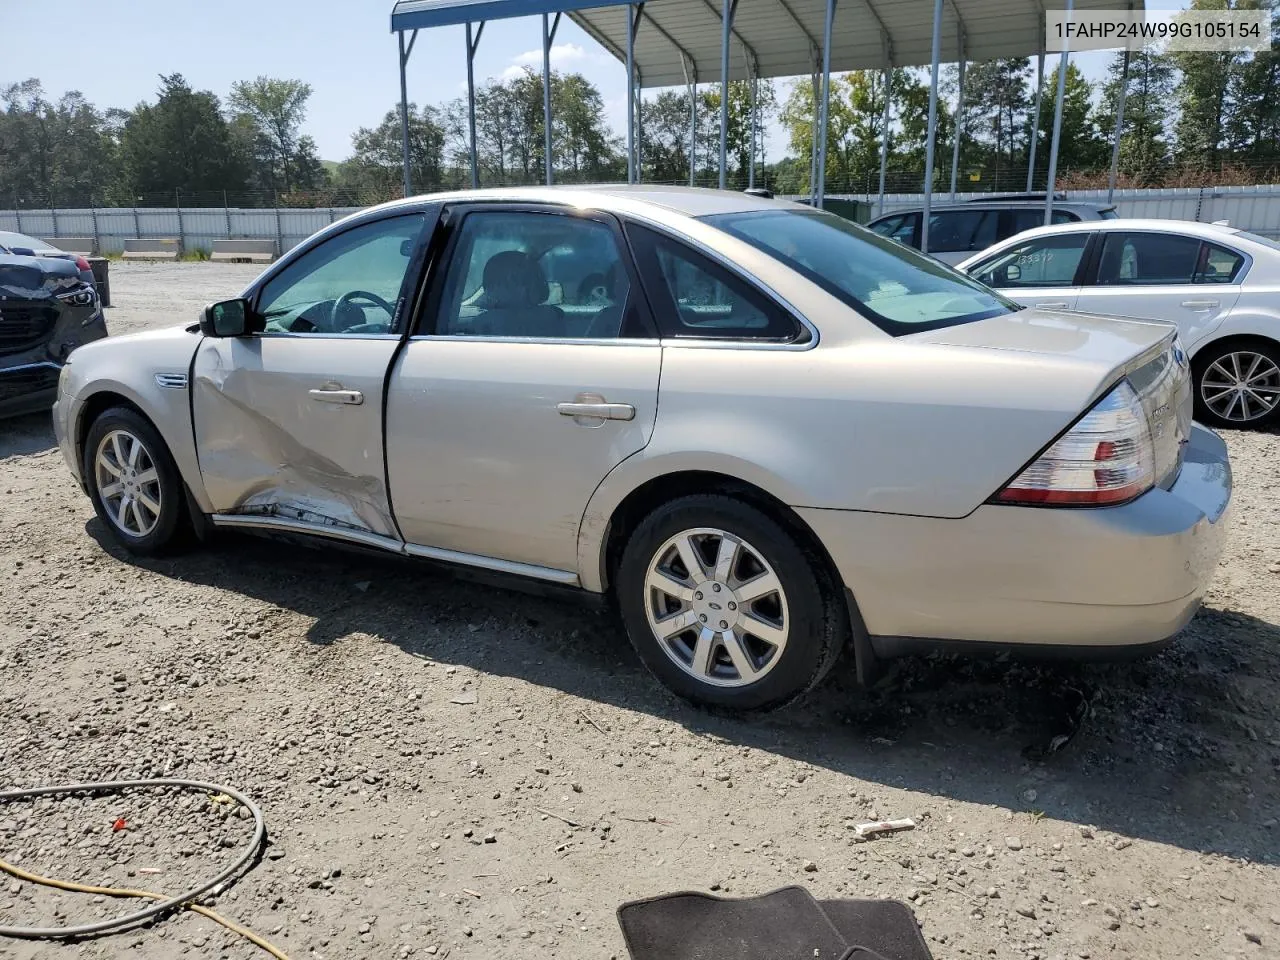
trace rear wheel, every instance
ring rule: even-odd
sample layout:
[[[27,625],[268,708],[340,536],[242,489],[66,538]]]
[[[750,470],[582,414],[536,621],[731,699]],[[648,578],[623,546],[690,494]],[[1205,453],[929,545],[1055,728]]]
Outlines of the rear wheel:
[[[1226,427],[1254,427],[1273,422],[1280,407],[1280,345],[1266,340],[1237,341],[1207,346],[1195,360],[1196,411],[1198,419],[1213,426]]]
[[[185,511],[183,484],[178,470],[166,445],[153,425],[135,410],[125,407],[113,407],[102,413],[89,428],[84,448],[84,471],[96,513],[114,539],[132,553],[152,556],[173,545],[184,527]]]
[[[835,663],[849,630],[839,590],[823,561],[782,526],[757,508],[723,495],[696,495],[676,500],[653,511],[633,532],[623,552],[616,580],[617,599],[630,640],[648,669],[676,694],[693,703],[739,710],[770,709],[784,705],[815,686]]]

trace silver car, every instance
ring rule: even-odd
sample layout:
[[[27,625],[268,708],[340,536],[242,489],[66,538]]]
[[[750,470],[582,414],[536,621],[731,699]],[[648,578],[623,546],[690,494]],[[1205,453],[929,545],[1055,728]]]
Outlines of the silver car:
[[[957,268],[1028,306],[1175,321],[1191,359],[1198,418],[1215,426],[1260,427],[1280,421],[1280,242],[1225,225],[1176,220],[1132,219],[1045,227],[1029,231],[962,262]]]
[[[415,198],[365,210],[321,231],[272,266],[238,298],[208,306],[200,323],[82,346],[63,372],[54,417],[61,450],[109,533],[134,553],[161,551],[190,527],[297,534],[557,584],[613,599],[640,658],[661,681],[687,700],[734,709],[778,707],[816,685],[847,650],[864,678],[880,657],[928,648],[1047,651],[1086,656],[1149,650],[1176,634],[1195,612],[1217,564],[1232,485],[1226,449],[1214,432],[1192,424],[1187,362],[1173,325],[1025,309],[973,280],[845,220],[795,204],[710,190],[615,188],[486,191]]]

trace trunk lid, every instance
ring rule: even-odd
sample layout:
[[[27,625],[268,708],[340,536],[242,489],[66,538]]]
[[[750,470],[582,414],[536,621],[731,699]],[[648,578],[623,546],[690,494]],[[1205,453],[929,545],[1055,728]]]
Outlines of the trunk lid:
[[[1026,353],[1029,363],[1037,359],[1056,365],[1082,366],[1097,378],[1094,394],[1078,411],[1083,414],[1122,377],[1127,378],[1143,403],[1154,448],[1156,482],[1167,488],[1176,479],[1190,434],[1193,402],[1188,358],[1181,344],[1176,325],[1165,321],[1124,319],[1074,312],[1027,309],[998,317],[911,335],[903,339],[939,345]]]

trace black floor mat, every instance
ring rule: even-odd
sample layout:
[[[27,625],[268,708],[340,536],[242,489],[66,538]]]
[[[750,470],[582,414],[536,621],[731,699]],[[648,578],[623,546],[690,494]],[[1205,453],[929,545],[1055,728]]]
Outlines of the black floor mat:
[[[677,893],[625,904],[618,908],[618,919],[632,960],[820,960],[839,960],[847,954],[849,945],[806,888],[787,887],[760,896],[743,899],[724,899],[696,892]]]
[[[872,960],[875,953],[888,960],[933,960],[922,935],[914,915],[907,905],[899,901],[885,900],[842,900],[819,900],[821,909],[840,932],[846,943],[864,948],[864,954],[852,953],[850,960]]]

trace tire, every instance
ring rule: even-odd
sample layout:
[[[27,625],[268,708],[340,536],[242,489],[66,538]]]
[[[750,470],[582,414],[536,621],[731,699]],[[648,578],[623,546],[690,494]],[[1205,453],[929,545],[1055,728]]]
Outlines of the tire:
[[[1263,339],[1237,339],[1209,345],[1197,355],[1193,364],[1196,419],[1213,427],[1252,428],[1274,424],[1280,416],[1280,344]],[[1241,394],[1232,389],[1239,382],[1251,387],[1247,393]]]
[[[615,579],[616,598],[626,632],[642,662],[671,692],[696,705],[738,711],[778,709],[817,685],[836,662],[850,632],[842,594],[825,561],[770,516],[745,502],[724,495],[694,495],[675,500],[654,510],[634,530],[624,548]],[[702,569],[693,573],[683,560],[693,550]],[[717,559],[733,554],[732,569],[716,568]],[[664,640],[658,632],[675,631]]]
[[[95,512],[114,540],[131,553],[144,556],[160,554],[178,544],[187,527],[184,483],[165,442],[151,423],[137,411],[127,407],[113,407],[103,412],[89,427],[83,451],[83,468]],[[132,455],[136,443],[139,452]]]

